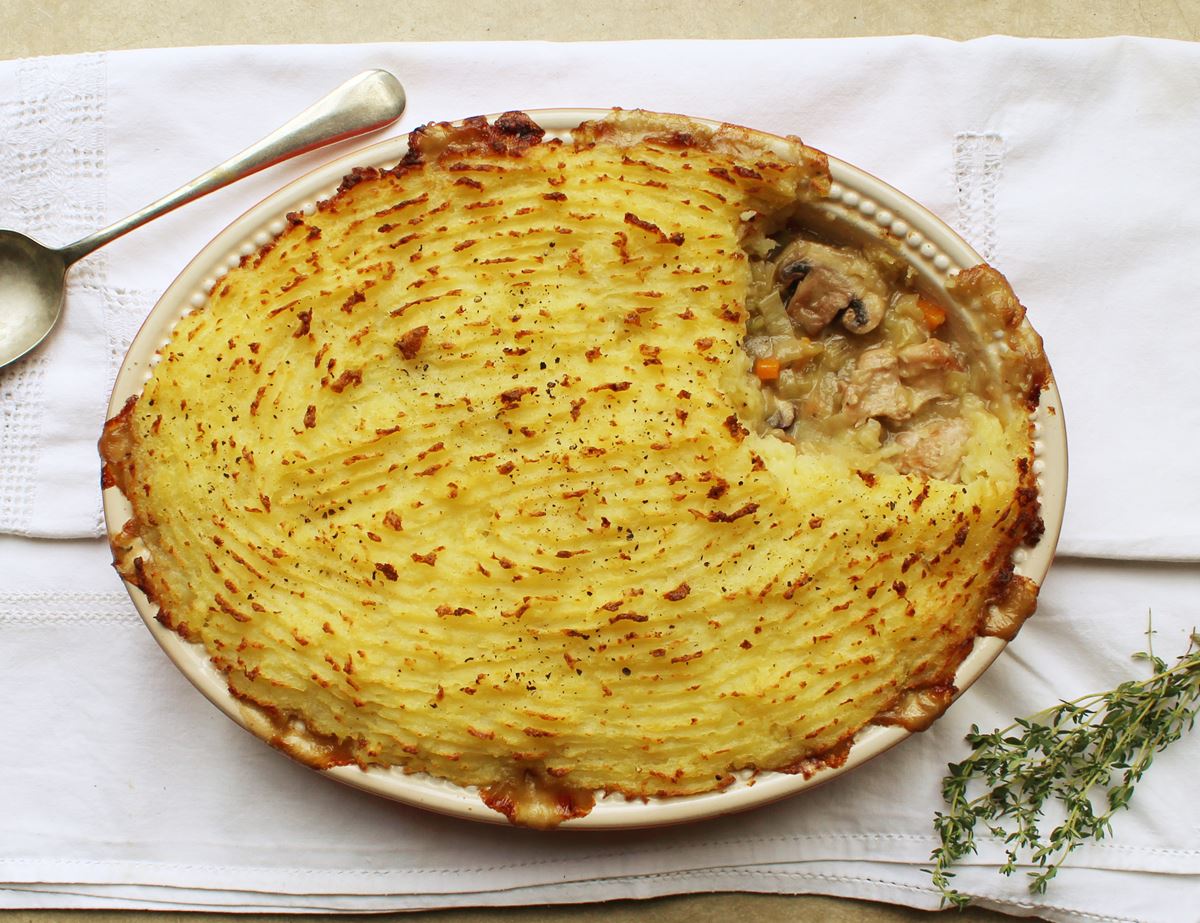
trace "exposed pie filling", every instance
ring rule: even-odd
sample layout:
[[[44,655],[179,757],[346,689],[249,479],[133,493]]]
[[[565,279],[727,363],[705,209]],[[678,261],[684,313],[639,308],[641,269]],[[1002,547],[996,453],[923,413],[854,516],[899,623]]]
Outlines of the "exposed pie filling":
[[[946,309],[914,288],[911,269],[881,244],[830,244],[787,230],[762,259],[752,260],[745,348],[754,361],[753,370],[764,391],[764,426],[796,443],[800,452],[841,452],[864,468],[957,481],[971,432],[968,415],[985,411],[986,369],[953,339]]]
[[[292,214],[284,232],[223,277],[203,306],[180,319],[143,388],[104,428],[104,485],[123,492],[133,511],[112,545],[118,570],[157,604],[159,621],[202,649],[266,741],[313,766],[390,767],[466,785],[512,822],[544,827],[587,813],[604,792],[640,799],[714,792],[755,771],[810,772],[845,762],[859,731],[876,721],[921,728],[952,699],[955,672],[981,632],[1011,636],[1036,603],[1037,585],[1013,576],[1012,552],[1040,534],[1029,417],[1048,374],[1038,341],[1003,276],[982,266],[951,278],[945,305],[921,298],[893,244],[818,240],[787,219],[799,203],[822,202],[831,184],[825,156],[798,142],[671,116],[617,112],[554,140],[521,113],[419,129],[396,167],[359,169],[310,214]],[[1005,350],[982,362],[981,338]]]

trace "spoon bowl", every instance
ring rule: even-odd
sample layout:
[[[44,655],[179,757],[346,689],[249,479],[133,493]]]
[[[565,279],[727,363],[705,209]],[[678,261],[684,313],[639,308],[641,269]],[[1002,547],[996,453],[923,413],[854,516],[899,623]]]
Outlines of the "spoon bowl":
[[[0,230],[0,368],[24,356],[42,342],[53,328],[61,315],[64,298],[66,263],[62,254],[16,231]]]
[[[387,71],[370,70],[353,77],[264,139],[132,215],[74,243],[58,249],[47,247],[20,232],[0,229],[0,369],[26,355],[42,343],[58,321],[63,311],[66,270],[75,262],[114,239],[171,210],[279,162],[323,146],[385,127],[397,121],[406,106],[406,95],[399,81]]]

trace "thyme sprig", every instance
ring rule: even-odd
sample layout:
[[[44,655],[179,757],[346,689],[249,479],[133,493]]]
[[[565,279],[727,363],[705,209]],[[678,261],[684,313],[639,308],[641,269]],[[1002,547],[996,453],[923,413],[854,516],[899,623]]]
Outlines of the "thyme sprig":
[[[1133,658],[1150,662],[1154,672],[1148,679],[1125,681],[1113,689],[1064,702],[1001,729],[984,734],[973,724],[966,738],[973,751],[963,762],[950,764],[941,790],[949,810],[935,814],[934,826],[941,842],[931,854],[933,884],[941,890],[943,905],[966,906],[971,898],[952,887],[952,864],[977,850],[977,826],[1005,844],[1007,861],[998,871],[1009,876],[1021,865],[1029,865],[1030,893],[1042,894],[1067,856],[1086,841],[1103,839],[1110,834],[1113,814],[1129,805],[1135,786],[1152,763],[1154,756],[1193,727],[1200,707],[1200,636],[1193,631],[1187,650],[1172,666],[1154,654],[1152,644]],[[1062,819],[1044,836],[1041,830],[1047,805],[1056,805]]]

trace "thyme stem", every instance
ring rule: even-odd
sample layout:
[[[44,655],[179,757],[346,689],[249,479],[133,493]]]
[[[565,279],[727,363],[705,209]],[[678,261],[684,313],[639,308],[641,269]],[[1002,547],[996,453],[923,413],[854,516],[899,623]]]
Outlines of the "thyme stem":
[[[942,892],[942,905],[966,906],[971,897],[952,888],[953,863],[977,851],[976,826],[1005,844],[1007,861],[999,870],[1009,876],[1021,865],[1029,865],[1030,892],[1042,894],[1068,855],[1083,843],[1109,836],[1114,813],[1128,807],[1135,785],[1153,762],[1154,756],[1193,727],[1200,708],[1200,637],[1193,631],[1187,651],[1171,666],[1154,654],[1152,644],[1133,658],[1150,661],[1154,672],[1147,679],[1126,681],[1109,691],[1092,693],[1051,707],[986,734],[973,725],[966,738],[973,751],[962,763],[950,764],[942,788],[948,811],[935,813],[934,826],[941,842],[930,855],[932,883]],[[1060,805],[1064,819],[1044,835],[1041,829],[1047,805]],[[967,792],[983,788],[971,798]]]

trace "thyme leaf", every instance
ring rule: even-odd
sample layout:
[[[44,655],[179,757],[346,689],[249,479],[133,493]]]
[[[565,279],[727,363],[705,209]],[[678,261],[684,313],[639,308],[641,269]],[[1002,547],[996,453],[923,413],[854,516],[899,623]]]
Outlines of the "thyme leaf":
[[[1125,681],[1113,689],[1070,700],[986,734],[973,724],[966,738],[973,751],[963,762],[950,764],[941,789],[948,811],[935,813],[934,826],[940,842],[930,856],[932,883],[942,892],[942,905],[966,906],[971,898],[952,887],[952,864],[977,850],[977,829],[1004,843],[1007,861],[998,871],[1009,876],[1020,866],[1031,866],[1029,890],[1041,895],[1068,855],[1084,842],[1109,837],[1113,815],[1129,805],[1135,787],[1158,753],[1193,727],[1200,707],[1200,636],[1193,630],[1187,650],[1171,665],[1154,654],[1152,644],[1133,658],[1149,662],[1154,673],[1146,679]],[[1048,805],[1060,819],[1046,834],[1042,830]]]

